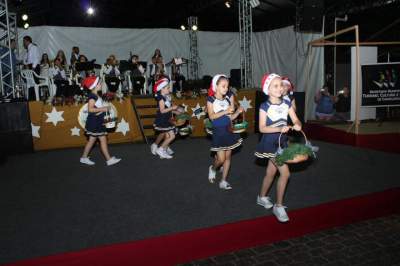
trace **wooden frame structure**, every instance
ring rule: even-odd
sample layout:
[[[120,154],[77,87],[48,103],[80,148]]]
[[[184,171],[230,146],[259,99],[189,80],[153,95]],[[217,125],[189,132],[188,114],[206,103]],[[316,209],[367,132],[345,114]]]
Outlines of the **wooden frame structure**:
[[[354,125],[355,127],[355,134],[358,135],[359,134],[360,114],[361,90],[361,80],[360,73],[361,69],[360,58],[360,46],[367,46],[390,45],[400,45],[400,42],[359,42],[359,25],[354,25],[323,37],[312,41],[308,43],[308,50],[309,50],[307,64],[307,74],[306,85],[305,90],[307,90],[308,80],[309,82],[310,62],[310,56],[313,47],[336,46],[355,46],[356,50],[356,83],[355,90],[356,88],[355,96],[356,94],[355,104],[356,108],[355,113],[355,119],[351,126],[348,128],[347,132],[349,132]],[[355,42],[336,42],[328,41],[326,40],[337,36],[354,30],[355,38]],[[307,114],[307,110],[309,105],[309,99],[310,98],[306,97],[305,108],[305,114]]]

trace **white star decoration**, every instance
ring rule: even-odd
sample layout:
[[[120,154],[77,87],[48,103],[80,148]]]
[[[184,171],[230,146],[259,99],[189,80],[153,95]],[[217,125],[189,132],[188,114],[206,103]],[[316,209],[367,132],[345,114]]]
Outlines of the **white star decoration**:
[[[70,129],[71,131],[71,136],[80,136],[80,128],[77,128],[75,125],[75,127]]]
[[[120,132],[121,133],[125,136],[128,131],[130,131],[129,123],[127,123],[124,119],[123,117],[121,121],[121,122],[118,123],[117,127],[116,132]]]
[[[199,103],[197,103],[197,105],[193,108],[191,108],[193,112],[192,117],[196,117],[199,121],[201,117],[201,116],[205,115],[204,108],[205,110],[205,106],[201,107]]]
[[[63,119],[62,115],[64,111],[57,111],[55,107],[53,107],[51,113],[46,113],[46,114],[48,117],[46,121],[46,122],[51,123],[53,123],[54,126],[56,126],[58,122],[64,121],[64,117]]]
[[[241,107],[243,107],[245,112],[247,112],[248,109],[252,108],[251,103],[250,105],[251,101],[252,100],[249,100],[244,96],[242,100],[240,101],[239,102]]]
[[[31,124],[32,132],[32,136],[38,138],[40,138],[39,132],[40,126],[35,126],[32,122]]]

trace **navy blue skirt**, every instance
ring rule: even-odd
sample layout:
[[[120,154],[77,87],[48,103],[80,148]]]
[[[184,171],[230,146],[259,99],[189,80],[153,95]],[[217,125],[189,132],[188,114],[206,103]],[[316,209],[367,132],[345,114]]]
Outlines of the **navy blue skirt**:
[[[100,136],[107,135],[107,131],[105,126],[104,125],[104,119],[105,113],[102,113],[98,115],[95,114],[97,113],[89,113],[89,114],[86,121],[85,127],[86,133],[87,135],[96,136]]]
[[[172,115],[171,113],[167,113],[161,114],[163,113],[157,113],[157,115],[155,121],[153,125],[155,130],[162,132],[165,132],[170,131],[175,129],[175,127],[170,121]]]
[[[230,126],[225,126],[227,127],[213,127],[212,133],[212,140],[211,151],[217,151],[230,150],[234,149],[238,147],[242,144],[242,139],[239,134],[235,134],[230,131]]]
[[[275,158],[279,147],[279,137],[280,133],[265,133],[267,134],[263,134],[261,139],[256,148],[255,156],[261,158]],[[286,134],[283,134],[280,141],[281,147],[282,149],[287,147],[287,138]]]

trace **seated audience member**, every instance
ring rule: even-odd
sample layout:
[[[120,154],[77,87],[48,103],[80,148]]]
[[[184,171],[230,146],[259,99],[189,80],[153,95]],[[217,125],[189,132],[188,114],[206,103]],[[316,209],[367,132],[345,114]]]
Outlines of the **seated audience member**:
[[[334,114],[334,102],[333,98],[330,94],[327,86],[324,86],[322,89],[318,90],[317,94],[316,94],[314,99],[316,104],[317,104],[316,111],[316,118],[320,120],[327,120],[325,121],[331,120]]]
[[[64,51],[60,49],[57,53],[56,58],[58,58],[60,60],[62,68],[65,70],[69,69],[68,68],[66,57]]]
[[[56,58],[54,61],[54,65],[50,70],[51,75],[57,88],[56,93],[56,97],[63,97],[61,96],[68,97],[73,96],[74,94],[67,78],[66,75],[65,71],[61,63],[61,62],[60,58]]]
[[[142,89],[143,89],[145,81],[145,68],[140,64],[138,55],[133,55],[130,60],[133,66],[133,69],[131,75],[131,81],[133,86],[134,92],[134,93],[139,94]]]
[[[335,117],[336,119],[346,121],[350,119],[350,115],[351,101],[349,90],[347,87],[344,87],[342,91],[339,91],[338,95],[335,98],[335,104],[336,110]]]
[[[40,76],[45,77],[49,77],[49,70],[51,66],[50,59],[49,61],[48,55],[47,53],[43,53],[42,56],[40,63]]]
[[[112,92],[116,92],[118,89],[120,82],[120,72],[118,66],[118,62],[115,57],[114,55],[110,55],[107,59],[107,60],[103,67],[103,72],[105,76],[105,82],[107,85],[109,91]]]
[[[70,61],[71,66],[74,66],[77,61],[79,60],[80,52],[79,47],[75,46],[73,47],[72,48],[72,49]]]

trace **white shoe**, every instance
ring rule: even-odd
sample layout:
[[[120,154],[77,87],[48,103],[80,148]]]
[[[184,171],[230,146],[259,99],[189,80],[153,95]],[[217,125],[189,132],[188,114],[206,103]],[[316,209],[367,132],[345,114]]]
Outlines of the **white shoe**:
[[[213,166],[212,164],[209,168],[209,172],[208,177],[210,183],[214,183],[216,176],[216,172],[213,168]]]
[[[257,196],[257,204],[262,206],[267,209],[269,209],[273,207],[274,205],[271,201],[270,197],[263,197]]]
[[[88,158],[90,157],[81,157],[80,159],[80,163],[86,164],[89,165],[95,165],[95,162],[92,161]]]
[[[170,147],[167,147],[166,151],[168,155],[172,155],[171,156],[175,153],[174,152]]]
[[[275,205],[273,207],[273,213],[280,222],[284,223],[289,221],[289,218],[285,210],[287,207],[283,206],[279,206]]]
[[[153,143],[150,148],[151,148],[151,152],[153,155],[157,155],[156,151],[158,148],[157,144]]]
[[[165,149],[161,148],[163,147],[158,147],[160,148],[157,148],[156,152],[160,157],[162,159],[169,159],[174,158],[166,152]]]
[[[219,188],[222,189],[227,190],[231,190],[232,188],[228,182],[223,180],[219,183]]]
[[[122,160],[120,158],[112,157],[107,161],[106,162],[107,166],[110,166],[118,163]]]

